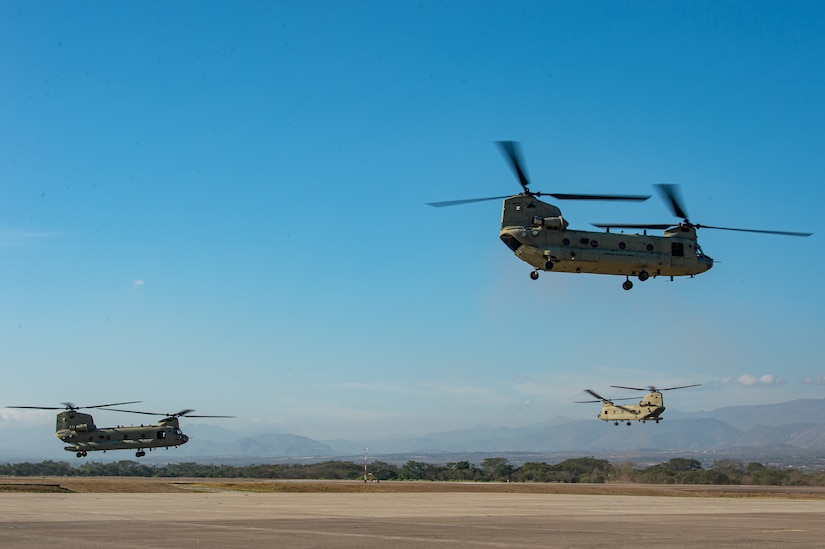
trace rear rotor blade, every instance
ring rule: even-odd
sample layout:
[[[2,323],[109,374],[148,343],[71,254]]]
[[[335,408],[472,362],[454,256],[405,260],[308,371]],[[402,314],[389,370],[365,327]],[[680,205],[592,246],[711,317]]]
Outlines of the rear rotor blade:
[[[644,391],[648,391],[648,388],[638,388],[634,387],[618,386],[612,386],[610,387],[616,388],[633,390]]]
[[[30,406],[6,406],[6,408],[17,409],[28,409],[51,410],[62,410],[66,408],[62,407],[52,407]]]
[[[520,148],[517,142],[511,141],[499,141],[497,143],[500,149],[512,168],[525,192],[529,193],[529,181],[524,168],[524,164],[521,157]]]
[[[693,387],[699,386],[702,384],[692,384],[690,385],[682,386],[666,388],[658,389],[658,391],[662,391],[679,389]]]
[[[611,201],[644,201],[651,197],[648,195],[617,195],[587,194],[548,193],[544,193],[536,192],[535,196],[551,196],[560,200],[588,200]]]
[[[663,199],[669,206],[674,215],[687,221],[688,217],[686,210],[683,205],[678,186],[673,184],[657,184],[656,187]]]
[[[591,225],[601,228],[624,228],[641,229],[664,230],[674,226],[673,224],[639,224],[617,223],[591,223]]]
[[[105,410],[109,411],[113,411],[126,413],[130,413],[147,415],[162,416],[166,414],[161,414],[148,412],[131,410],[112,408],[105,408]]]
[[[485,201],[498,200],[509,198],[510,194],[506,196],[488,197],[483,198],[461,199],[459,200],[445,201],[426,203],[433,207],[445,207],[465,204]]]

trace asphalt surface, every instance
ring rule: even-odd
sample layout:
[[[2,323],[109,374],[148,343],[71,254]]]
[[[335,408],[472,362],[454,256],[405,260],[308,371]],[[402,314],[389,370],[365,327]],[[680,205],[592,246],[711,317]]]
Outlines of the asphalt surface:
[[[455,547],[541,548],[552,547],[732,547],[825,547],[825,500],[766,498],[729,498],[486,493],[297,493],[195,492],[179,494],[56,494],[0,493],[0,548],[82,547],[87,548],[255,548],[259,547],[322,548],[390,547],[394,548]]]

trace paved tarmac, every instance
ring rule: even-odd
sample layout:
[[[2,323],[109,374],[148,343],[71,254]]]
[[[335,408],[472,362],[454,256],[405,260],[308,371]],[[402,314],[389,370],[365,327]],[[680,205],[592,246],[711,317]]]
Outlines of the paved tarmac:
[[[762,498],[730,498],[494,493],[301,493],[195,492],[176,494],[124,494],[78,493],[60,494],[0,493],[0,547],[19,549],[64,547],[140,549],[155,548],[352,548],[491,547],[495,548],[674,547],[752,548],[763,547],[825,547],[825,500]]]

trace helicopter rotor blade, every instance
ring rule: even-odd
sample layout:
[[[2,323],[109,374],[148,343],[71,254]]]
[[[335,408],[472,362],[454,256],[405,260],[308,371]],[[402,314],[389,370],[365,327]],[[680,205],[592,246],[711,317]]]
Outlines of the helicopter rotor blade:
[[[634,410],[626,407],[625,406],[617,405],[614,404],[614,406],[624,411],[634,414],[638,414],[639,412],[638,410]]]
[[[616,388],[633,390],[642,391],[647,391],[650,389],[648,388],[639,388],[635,387],[619,386],[612,386],[610,387]]]
[[[58,410],[64,410],[71,411],[83,409],[101,408],[111,406],[130,404],[142,402],[143,401],[129,401],[131,402],[126,402],[87,406],[77,406],[73,403],[69,402],[60,402],[64,406],[58,407],[25,406],[7,406],[7,408],[26,409]]]
[[[110,406],[117,406],[138,403],[143,402],[141,401],[130,401],[128,402],[123,402],[107,404],[90,406],[80,407],[77,408],[81,408],[88,409],[95,408],[102,408]]]
[[[28,410],[65,410],[64,406],[6,406],[6,408],[14,408]]]
[[[812,235],[813,233],[804,232],[782,231],[738,228],[720,227],[696,224],[695,227],[698,229],[702,228],[709,229],[725,230],[743,232],[780,235],[789,236],[807,237]]]
[[[112,408],[105,408],[105,410],[109,411],[113,411],[126,413],[130,413],[148,415],[166,415],[164,414],[159,414],[148,412],[139,411],[122,409]]]
[[[687,221],[688,217],[686,210],[683,205],[683,201],[678,186],[673,184],[657,184],[655,186],[661,197],[668,205],[675,216]]]
[[[524,168],[524,163],[521,156],[520,147],[518,143],[513,141],[498,141],[497,143],[502,153],[508,161],[512,169],[516,175],[521,185],[526,193],[530,194],[529,187],[529,181]]]
[[[624,228],[641,229],[664,230],[674,226],[673,224],[640,224],[618,223],[590,223],[595,227],[611,229],[612,228]]]
[[[427,203],[427,205],[434,207],[446,207],[465,204],[485,201],[498,200],[509,198],[510,194],[506,196],[488,197],[482,198],[462,199],[456,200],[435,202]]]
[[[610,201],[644,201],[651,197],[649,195],[621,195],[589,194],[579,194],[557,193],[547,193],[535,192],[535,196],[551,196],[560,200],[587,200]]]
[[[594,391],[593,391],[589,389],[585,389],[585,393],[586,392],[595,398],[602,402],[609,402],[609,400],[603,397]]]
[[[658,391],[663,391],[679,389],[699,386],[702,384],[692,384],[690,385],[681,386],[666,388],[658,389]]]

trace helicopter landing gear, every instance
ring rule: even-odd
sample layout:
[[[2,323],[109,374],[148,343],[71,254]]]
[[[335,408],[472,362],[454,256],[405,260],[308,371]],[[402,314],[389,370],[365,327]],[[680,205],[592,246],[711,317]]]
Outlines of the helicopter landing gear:
[[[530,272],[530,277],[532,280],[536,280],[539,278],[539,274],[537,270]]]
[[[638,279],[643,282],[647,280],[648,280],[649,276],[650,276],[648,272],[644,270],[641,270],[638,275]]]
[[[629,420],[626,424],[627,426],[631,426],[631,422]]]
[[[545,270],[552,270],[554,265],[553,262],[548,260],[549,261],[546,261],[544,266]]]
[[[87,452],[85,451],[79,451],[75,454],[78,458],[85,457],[87,456]]]
[[[614,424],[614,426],[618,426],[619,425],[618,421],[615,421]]]
[[[136,452],[136,457],[141,457],[145,456],[145,452],[146,451],[140,450]]]
[[[624,282],[622,284],[623,289],[627,291],[633,288],[633,283],[628,279]]]

